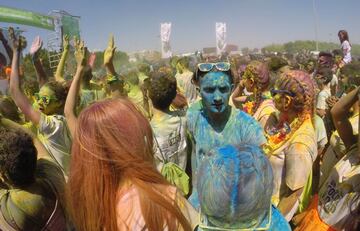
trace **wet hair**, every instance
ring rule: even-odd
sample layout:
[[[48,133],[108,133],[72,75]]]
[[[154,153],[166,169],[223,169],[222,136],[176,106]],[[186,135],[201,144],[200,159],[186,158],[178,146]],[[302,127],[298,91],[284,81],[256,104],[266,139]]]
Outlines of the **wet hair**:
[[[340,39],[341,43],[345,41],[348,41],[350,43],[348,34],[346,30],[339,30],[338,35]]]
[[[7,97],[0,97],[0,114],[6,118],[18,123],[21,123],[21,119],[20,114],[18,108],[12,99],[13,98]]]
[[[34,145],[32,138],[27,134],[22,131],[13,129],[8,129],[0,126],[0,170],[3,175],[11,182],[8,183],[18,186],[27,186],[35,181],[35,174],[37,159],[37,151]]]
[[[65,87],[60,83],[56,81],[51,81],[46,83],[41,87],[45,87],[45,86],[52,90],[55,94],[56,97],[58,101],[64,104],[66,100],[67,95],[67,91]]]
[[[256,222],[259,225],[265,216],[269,216],[268,212],[271,204],[271,197],[273,189],[273,175],[271,166],[262,149],[257,146],[245,145],[238,147],[227,145],[228,146],[219,147],[207,153],[199,167],[197,182],[197,190],[198,190],[201,212],[206,215],[208,220],[211,224],[219,227],[236,228],[242,227],[247,224]]]
[[[162,110],[167,109],[175,98],[176,96],[176,92],[177,86],[176,79],[164,72],[155,72],[151,74],[151,78],[148,89],[149,91],[149,97],[151,100],[154,107],[160,110]]]
[[[298,114],[300,121],[305,119],[305,115],[309,114],[312,116],[314,112],[315,98],[315,84],[313,80],[308,73],[304,71],[296,70],[292,70],[284,73],[277,80],[275,84],[275,88],[283,90],[287,90],[291,92],[296,95],[292,97],[293,101],[293,110]]]

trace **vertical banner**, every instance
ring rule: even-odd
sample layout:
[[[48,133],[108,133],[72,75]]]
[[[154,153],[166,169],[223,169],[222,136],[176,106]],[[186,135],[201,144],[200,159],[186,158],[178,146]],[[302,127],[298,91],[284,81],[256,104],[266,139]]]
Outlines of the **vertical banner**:
[[[63,35],[69,35],[71,38],[75,36],[78,38],[80,38],[80,29],[79,22],[80,18],[78,17],[71,16],[67,15],[63,15],[61,19],[61,22],[63,30]]]
[[[171,27],[171,23],[161,23],[161,33],[160,38],[161,36],[162,52],[162,58],[170,58],[172,55],[170,43]]]
[[[226,48],[226,23],[216,22],[216,46],[217,54],[220,55],[224,53]]]

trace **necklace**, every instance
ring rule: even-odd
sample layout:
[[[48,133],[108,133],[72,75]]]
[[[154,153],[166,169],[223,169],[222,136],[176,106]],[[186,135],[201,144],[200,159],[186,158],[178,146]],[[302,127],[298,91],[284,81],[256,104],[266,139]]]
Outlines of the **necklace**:
[[[264,151],[267,155],[271,155],[274,151],[278,149],[285,144],[300,127],[303,123],[306,120],[310,118],[310,114],[306,114],[304,118],[305,119],[300,120],[299,117],[295,118],[289,125],[286,121],[282,120],[279,123],[275,128],[265,132],[265,137],[267,138],[267,142],[264,147]]]

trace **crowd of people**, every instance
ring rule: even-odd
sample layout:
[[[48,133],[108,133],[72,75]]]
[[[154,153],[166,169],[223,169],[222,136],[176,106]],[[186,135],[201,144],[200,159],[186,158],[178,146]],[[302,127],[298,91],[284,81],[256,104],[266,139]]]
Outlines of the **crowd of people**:
[[[156,64],[140,60],[126,72],[118,73],[114,64],[115,42],[112,34],[103,55],[103,64],[106,74],[95,81],[94,58],[88,51],[84,41],[64,36],[61,57],[53,76],[48,76],[39,54],[42,48],[41,37],[35,38],[29,49],[37,77],[36,83],[30,81],[20,62],[22,52],[27,46],[26,39],[9,28],[9,41],[0,33],[0,39],[7,53],[0,55],[0,180],[0,230],[147,230],[151,231],[168,230],[296,230],[301,231],[360,230],[360,188],[359,121],[360,71],[357,60],[352,60],[350,38],[345,30],[338,31],[341,51],[322,52],[316,57],[311,55],[269,54],[258,56],[244,55],[199,55],[192,59],[186,56],[176,56]],[[73,50],[77,68],[70,79],[65,78],[65,65]]]

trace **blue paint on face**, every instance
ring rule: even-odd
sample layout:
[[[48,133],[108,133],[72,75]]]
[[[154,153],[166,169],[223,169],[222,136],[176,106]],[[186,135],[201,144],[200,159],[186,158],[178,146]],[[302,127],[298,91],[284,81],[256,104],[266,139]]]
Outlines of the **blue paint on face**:
[[[200,91],[202,98],[203,104],[207,111],[211,113],[221,113],[225,112],[225,111],[228,106],[229,99],[231,94],[232,86],[230,81],[230,77],[226,74],[222,72],[209,72],[201,78],[200,83]]]

